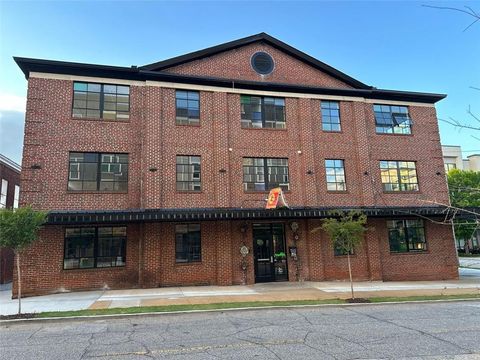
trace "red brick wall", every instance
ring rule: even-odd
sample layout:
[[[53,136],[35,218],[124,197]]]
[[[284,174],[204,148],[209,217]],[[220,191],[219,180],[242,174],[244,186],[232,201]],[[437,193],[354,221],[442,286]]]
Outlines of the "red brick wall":
[[[165,69],[163,71],[187,75],[207,76],[237,80],[263,81],[270,82],[307,85],[314,86],[334,88],[352,88],[351,86],[326,74],[321,71],[314,68],[301,61],[296,59],[273,47],[265,44],[256,43],[233,50],[173,67]],[[258,51],[262,51],[271,55],[274,60],[275,66],[274,71],[268,75],[261,75],[257,73],[252,69],[250,59]]]
[[[124,267],[63,270],[64,246],[64,228],[60,226],[49,226],[42,229],[40,233],[40,239],[27,249],[21,253],[22,289],[22,295],[35,295],[68,290],[77,290],[111,288],[129,288],[138,286],[139,250],[139,225],[128,225],[127,230],[126,263]],[[13,296],[17,295],[17,276],[15,270],[14,279]]]
[[[252,222],[247,222],[247,230],[244,234],[240,230],[242,221],[201,222],[201,235],[202,261],[195,263],[175,263],[175,223],[150,223],[142,225],[128,225],[127,253],[126,266],[118,268],[63,270],[64,229],[58,226],[45,228],[41,233],[41,240],[22,254],[23,293],[27,295],[39,294],[69,290],[100,289],[104,287],[115,288],[148,287],[188,285],[214,285],[251,284],[255,283],[253,249]],[[452,233],[448,226],[425,223],[428,251],[416,253],[390,253],[385,219],[370,219],[368,223],[369,229],[362,244],[351,258],[352,272],[354,280],[425,280],[454,279],[458,277],[456,257]],[[347,256],[335,256],[332,244],[323,231],[311,232],[321,224],[318,220],[299,221],[299,239],[295,242],[289,223],[285,221],[286,254],[290,246],[297,246],[298,262],[288,256],[289,281],[307,281],[348,280]],[[244,244],[251,250],[245,259],[247,266],[246,273],[242,271],[240,248]]]

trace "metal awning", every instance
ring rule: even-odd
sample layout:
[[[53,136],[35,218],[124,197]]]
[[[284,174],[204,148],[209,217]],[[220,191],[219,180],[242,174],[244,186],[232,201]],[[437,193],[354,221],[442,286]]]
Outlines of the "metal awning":
[[[111,210],[59,211],[51,211],[48,215],[47,225],[69,225],[92,224],[134,223],[151,222],[174,222],[197,221],[250,220],[300,219],[319,219],[329,217],[332,210],[362,210],[368,217],[381,218],[388,218],[402,216],[418,216],[450,219],[453,215],[460,215],[464,218],[469,217],[476,218],[474,214],[460,213],[443,206],[431,206],[429,207],[332,207],[313,208],[309,207],[268,210],[256,208],[193,208],[171,209],[145,209]],[[479,210],[479,208],[471,208]]]

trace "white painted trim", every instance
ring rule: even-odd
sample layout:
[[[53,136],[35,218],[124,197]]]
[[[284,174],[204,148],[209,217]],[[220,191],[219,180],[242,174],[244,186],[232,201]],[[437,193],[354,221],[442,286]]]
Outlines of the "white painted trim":
[[[200,85],[148,80],[144,81],[130,80],[110,78],[93,77],[58,74],[31,72],[29,77],[74,81],[79,81],[105,83],[111,84],[112,83],[123,85],[146,86],[151,86],[167,88],[203,91],[255,95],[281,97],[331,100],[342,101],[347,101],[383,104],[411,106],[428,107],[434,107],[434,104],[415,102],[410,102],[387,100],[368,99],[363,97],[329,95],[302,93],[256,90],[242,89]]]

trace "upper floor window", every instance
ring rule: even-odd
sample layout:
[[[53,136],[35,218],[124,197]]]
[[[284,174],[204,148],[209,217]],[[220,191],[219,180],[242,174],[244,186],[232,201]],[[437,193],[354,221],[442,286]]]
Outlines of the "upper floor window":
[[[444,164],[445,168],[445,170],[448,174],[449,171],[457,168],[455,163],[446,163]]]
[[[13,208],[18,208],[19,206],[20,187],[21,186],[16,185],[15,184],[14,193],[14,199]]]
[[[128,120],[130,108],[129,101],[129,94],[130,90],[129,86],[102,84],[79,82],[74,82],[73,108],[72,115],[77,118],[90,118],[112,120]]]
[[[243,175],[244,191],[265,191],[276,187],[280,187],[284,190],[289,190],[289,182],[288,159],[284,158],[243,158]]]
[[[346,184],[344,164],[344,160],[338,159],[326,159],[325,162],[326,175],[327,185],[327,191],[346,191]]]
[[[189,262],[197,262],[201,261],[201,228],[200,224],[179,224],[175,226],[175,250],[176,262],[182,263]]]
[[[384,191],[419,191],[416,167],[416,163],[412,161],[380,161],[381,178]]]
[[[125,266],[126,258],[126,227],[81,227],[79,228],[66,228],[65,233],[64,260],[64,269],[100,268]]]
[[[340,116],[339,102],[335,101],[321,101],[322,129],[325,131],[341,131]]]
[[[112,191],[125,192],[128,188],[128,154],[94,153],[71,152],[69,156],[69,173],[68,190],[75,191]]]
[[[285,101],[283,98],[265,97],[242,95],[241,98],[241,127],[246,128],[286,128],[285,117]]]
[[[393,220],[387,221],[388,234],[389,238],[390,250],[392,252],[403,252],[426,251],[426,246],[425,233],[423,220],[419,219],[414,219],[412,220]]]
[[[6,208],[7,197],[8,189],[8,182],[6,179],[2,179],[1,181],[0,196],[0,208]]]
[[[193,156],[177,155],[176,160],[176,189],[180,191],[201,191],[201,156]]]
[[[200,105],[199,92],[194,91],[176,90],[176,123],[179,125],[198,125],[200,121]]]
[[[379,133],[402,134],[411,134],[411,120],[408,113],[408,108],[405,106],[395,106],[374,104],[374,111],[376,127],[376,132]]]

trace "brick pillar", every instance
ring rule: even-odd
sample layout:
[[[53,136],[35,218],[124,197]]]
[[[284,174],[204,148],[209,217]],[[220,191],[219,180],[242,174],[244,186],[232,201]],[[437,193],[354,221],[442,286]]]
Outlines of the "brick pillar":
[[[217,285],[232,285],[232,247],[231,240],[232,234],[231,223],[228,221],[223,221],[215,223],[215,234],[217,257]]]
[[[381,229],[383,227],[376,225],[371,226],[370,222],[368,225],[370,227],[365,236],[365,250],[367,258],[368,275],[370,280],[383,280],[383,275],[380,250],[380,246],[379,242],[382,235],[377,232],[377,227]],[[378,223],[378,220],[374,221]]]
[[[325,240],[321,237],[321,231],[317,231],[313,233],[311,231],[317,227],[321,226],[321,222],[317,220],[307,219],[306,235],[306,239],[309,258],[308,264],[309,272],[309,281],[320,281],[324,280],[324,269],[321,242]]]

